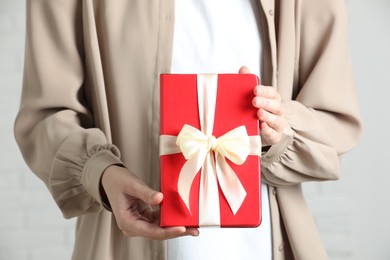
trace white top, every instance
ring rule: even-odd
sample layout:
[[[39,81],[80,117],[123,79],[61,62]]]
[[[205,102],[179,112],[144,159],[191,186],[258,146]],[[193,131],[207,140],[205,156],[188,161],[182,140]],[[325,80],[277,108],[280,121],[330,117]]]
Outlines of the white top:
[[[177,0],[176,4],[172,69],[172,73],[238,73],[239,68],[244,65],[248,67],[252,73],[260,76],[260,71],[262,56],[260,30],[256,0]],[[200,237],[184,237],[168,240],[168,260],[207,260],[216,259],[233,260],[272,259],[272,249],[270,216],[267,185],[262,184],[262,224],[257,228],[200,228]]]

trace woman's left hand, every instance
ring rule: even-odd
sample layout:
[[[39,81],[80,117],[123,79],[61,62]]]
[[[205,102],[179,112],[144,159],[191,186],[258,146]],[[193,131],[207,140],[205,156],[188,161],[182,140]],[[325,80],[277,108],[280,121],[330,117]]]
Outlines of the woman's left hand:
[[[259,85],[254,88],[254,92],[255,96],[252,101],[253,106],[258,109],[257,112],[257,116],[260,121],[260,133],[262,141],[262,146],[268,146],[273,145],[277,143],[281,140],[284,129],[286,125],[286,121],[284,115],[284,111],[280,95],[275,88],[270,86]],[[249,69],[245,67],[241,67],[238,73],[250,73]]]

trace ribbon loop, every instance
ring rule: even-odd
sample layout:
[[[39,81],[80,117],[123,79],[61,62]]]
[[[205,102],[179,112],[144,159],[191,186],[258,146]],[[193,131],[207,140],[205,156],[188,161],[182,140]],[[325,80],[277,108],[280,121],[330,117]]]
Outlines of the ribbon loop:
[[[241,165],[245,162],[248,155],[250,151],[250,140],[246,130],[245,126],[240,126],[228,132],[222,136],[217,139],[218,144],[217,145],[217,152],[221,154],[222,156],[227,158],[237,165]]]

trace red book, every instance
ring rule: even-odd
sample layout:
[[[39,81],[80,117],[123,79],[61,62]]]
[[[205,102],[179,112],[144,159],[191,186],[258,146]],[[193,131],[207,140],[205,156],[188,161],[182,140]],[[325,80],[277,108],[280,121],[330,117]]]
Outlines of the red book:
[[[259,84],[258,76],[251,74],[162,74],[160,78],[161,102],[160,152],[161,190],[164,195],[160,210],[161,214],[160,225],[165,227],[170,226],[186,226],[190,227],[209,226],[234,227],[255,227],[261,224],[260,159],[261,146],[259,132],[259,124],[256,114],[256,109],[252,106],[253,92],[254,87]]]

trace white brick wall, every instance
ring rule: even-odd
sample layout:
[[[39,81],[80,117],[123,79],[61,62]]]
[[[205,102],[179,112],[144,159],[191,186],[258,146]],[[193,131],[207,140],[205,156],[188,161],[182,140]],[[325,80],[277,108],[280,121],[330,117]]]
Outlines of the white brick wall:
[[[305,184],[305,193],[322,237],[332,260],[390,260],[390,220],[390,191],[388,187],[390,182],[389,150],[390,136],[388,132],[390,118],[387,105],[390,94],[390,36],[389,32],[390,18],[390,2],[386,0],[355,0],[347,2],[350,14],[351,47],[363,117],[365,121],[365,131],[359,147],[343,158],[343,178],[337,182]],[[62,260],[70,259],[73,242],[74,220],[64,220],[45,187],[26,167],[15,144],[12,131],[14,118],[18,107],[21,85],[24,44],[24,0],[0,0],[0,163],[0,260]]]
[[[43,183],[28,170],[21,157],[13,137],[13,123],[19,103],[21,87],[23,65],[25,20],[24,13],[25,7],[24,0],[0,0],[0,126],[0,136],[1,140],[0,159],[0,260],[44,260],[61,259],[66,260],[70,258],[74,240],[74,220],[64,220]]]

